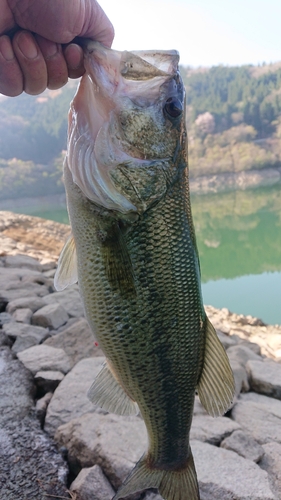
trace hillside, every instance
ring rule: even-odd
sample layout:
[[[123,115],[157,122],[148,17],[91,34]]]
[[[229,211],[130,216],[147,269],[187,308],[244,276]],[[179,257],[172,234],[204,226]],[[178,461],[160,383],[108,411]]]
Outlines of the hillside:
[[[64,151],[66,149],[67,117],[70,102],[76,90],[77,82],[72,82],[62,89],[54,91],[47,90],[41,96],[31,96],[23,94],[16,98],[1,98],[0,103],[0,200],[12,198],[39,196],[64,192],[64,187],[61,180]]]
[[[182,67],[181,72],[187,89],[187,123],[189,139],[189,151],[190,173],[192,178],[224,173],[281,168],[281,62],[270,65],[233,67],[219,67],[193,69]],[[1,98],[0,103],[0,200],[11,198],[64,192],[61,178],[63,151],[66,147],[67,117],[68,108],[78,83],[73,81],[59,91],[47,91],[39,96],[29,96],[24,94],[16,98]]]
[[[205,69],[201,68],[195,71],[189,68],[182,68],[182,73],[187,93],[187,121],[189,136],[189,145],[191,176],[214,174],[225,172],[236,172],[254,169],[262,169],[270,167],[279,167],[281,163],[281,148],[280,144],[281,130],[281,62],[276,64],[260,66],[225,67],[221,66]]]

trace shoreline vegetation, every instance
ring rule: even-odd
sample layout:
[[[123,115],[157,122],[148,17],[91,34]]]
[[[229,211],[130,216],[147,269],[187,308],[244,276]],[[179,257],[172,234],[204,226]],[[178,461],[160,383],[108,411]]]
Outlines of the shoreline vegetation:
[[[190,176],[190,188],[191,194],[196,196],[226,193],[236,191],[244,191],[281,185],[281,168],[266,169],[206,175],[196,177]],[[38,196],[38,194],[21,197],[20,196],[7,198],[0,197],[0,210],[10,210],[14,211],[28,209],[32,210],[32,208],[37,209],[40,207],[40,211],[47,211],[51,209],[62,209],[66,208],[66,198],[63,185],[62,186],[62,191],[55,194],[50,194]]]
[[[193,177],[191,172],[190,179],[190,190],[192,194],[201,195],[224,193],[239,190],[244,191],[259,188],[271,187],[280,184],[281,186],[281,168],[268,168],[268,169],[244,171],[238,172],[230,172]]]

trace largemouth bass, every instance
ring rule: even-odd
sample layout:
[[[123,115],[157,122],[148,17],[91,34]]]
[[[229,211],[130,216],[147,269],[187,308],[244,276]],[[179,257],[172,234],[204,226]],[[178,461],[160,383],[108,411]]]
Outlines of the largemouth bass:
[[[115,496],[115,500],[148,488],[157,488],[165,500],[199,500],[198,484],[189,439],[196,390],[205,409],[213,416],[224,414],[231,405],[234,392],[234,381],[226,353],[205,313],[201,297],[199,261],[191,213],[188,181],[187,142],[185,123],[185,91],[178,69],[179,57],[177,51],[119,52],[108,49],[92,41],[85,49],[85,64],[86,70],[70,108],[69,121],[68,149],[64,171],[64,176],[72,235],[62,251],[55,280],[56,289],[60,290],[78,280],[86,316],[108,361],[89,390],[90,399],[108,411],[125,415],[142,414],[148,433],[149,448]]]

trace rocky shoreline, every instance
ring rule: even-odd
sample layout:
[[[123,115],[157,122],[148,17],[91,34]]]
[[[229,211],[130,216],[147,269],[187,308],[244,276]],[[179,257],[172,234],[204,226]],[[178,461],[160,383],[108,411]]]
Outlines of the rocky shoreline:
[[[206,175],[196,177],[192,177],[192,173],[191,171],[190,186],[190,192],[195,195],[201,195],[222,193],[231,192],[237,190],[243,191],[251,189],[270,187],[281,184],[281,168],[268,168],[266,169],[254,170]]]
[[[0,212],[0,379],[1,383],[0,414],[0,482],[1,498],[9,500],[47,500],[65,498],[76,500],[109,500],[146,448],[146,433],[143,421],[138,417],[125,417],[109,414],[92,405],[87,397],[87,392],[104,359],[85,319],[77,284],[62,292],[54,292],[53,280],[58,254],[70,228],[53,222],[7,212]],[[277,500],[281,498],[281,326],[266,325],[256,318],[234,314],[208,306],[206,310],[227,350],[234,373],[236,385],[236,398],[233,408],[224,416],[215,419],[208,416],[196,398],[191,435],[191,443],[199,481],[201,500]],[[135,495],[133,499],[160,500],[160,496],[153,491]]]

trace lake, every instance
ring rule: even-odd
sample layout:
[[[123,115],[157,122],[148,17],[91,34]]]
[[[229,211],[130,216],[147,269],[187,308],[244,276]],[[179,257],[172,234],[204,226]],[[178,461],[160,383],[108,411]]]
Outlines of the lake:
[[[225,307],[236,313],[255,316],[261,318],[264,322],[274,324],[281,324],[281,192],[277,187],[258,190],[235,192],[225,194],[197,196],[192,196],[192,207],[201,264],[202,284],[204,303],[220,308]],[[25,207],[16,211],[66,223],[68,219],[65,208],[60,206],[47,208],[44,204],[44,210],[40,210],[40,206]]]
[[[201,263],[203,296],[205,304],[209,304],[219,308],[226,307],[233,312],[260,317],[265,323],[281,324],[281,197],[280,188],[267,189],[238,192],[209,196],[197,196],[192,198],[193,214]]]

